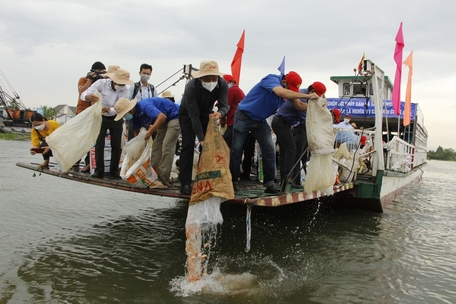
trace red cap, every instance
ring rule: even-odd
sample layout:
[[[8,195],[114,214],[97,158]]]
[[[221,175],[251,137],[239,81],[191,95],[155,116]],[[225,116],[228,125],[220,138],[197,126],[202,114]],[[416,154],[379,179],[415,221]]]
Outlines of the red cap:
[[[288,89],[295,92],[299,92],[299,88],[302,83],[302,79],[301,79],[300,75],[293,71],[291,71],[286,75],[285,80],[287,81],[288,85]]]
[[[334,113],[336,120],[337,123],[340,123],[341,111],[336,108],[334,108],[330,111],[333,113]]]
[[[326,88],[324,84],[320,82],[315,82],[312,84],[312,88],[314,89],[318,96],[319,96],[323,95],[326,91]]]
[[[224,78],[226,82],[232,82],[230,81],[236,82],[233,76],[228,74],[224,74],[226,75],[223,75],[223,79]]]

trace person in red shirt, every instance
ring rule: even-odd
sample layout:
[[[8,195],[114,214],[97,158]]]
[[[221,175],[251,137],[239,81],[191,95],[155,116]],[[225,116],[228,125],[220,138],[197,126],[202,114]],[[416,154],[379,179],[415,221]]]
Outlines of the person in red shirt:
[[[238,107],[238,105],[245,96],[244,92],[240,89],[236,83],[235,79],[230,74],[226,74],[222,76],[228,84],[228,112],[226,118],[221,120],[221,126],[224,127],[226,122],[227,128],[223,136],[228,146],[231,147],[232,134],[234,121],[234,115]]]
[[[103,75],[106,71],[105,65],[101,62],[97,61],[92,66],[90,70],[85,77],[81,77],[78,82],[78,100],[77,104],[76,115],[80,114],[81,112],[90,107],[91,103],[80,98],[81,93],[88,89],[92,84],[98,80],[103,78],[102,73]],[[86,154],[85,161],[85,166],[80,171],[86,173],[90,172],[90,166],[89,162],[90,158],[90,151]],[[79,168],[79,160],[74,166],[75,168]]]

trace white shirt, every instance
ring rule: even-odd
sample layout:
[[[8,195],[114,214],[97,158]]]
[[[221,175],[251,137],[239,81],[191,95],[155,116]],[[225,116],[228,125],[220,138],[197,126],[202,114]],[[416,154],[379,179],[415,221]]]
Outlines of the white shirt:
[[[98,89],[98,91],[102,96],[102,105],[110,108],[110,112],[102,115],[110,117],[117,115],[117,113],[114,109],[114,106],[118,99],[123,97],[128,99],[130,92],[127,86],[121,91],[114,91],[111,86],[112,82],[111,79],[100,79],[91,85],[87,90],[82,93],[80,98],[85,101],[86,96],[95,93]]]
[[[339,128],[354,129],[353,126],[350,125],[350,123],[346,123],[343,121],[338,124],[333,125],[334,128]]]
[[[150,89],[148,84],[147,83],[145,87],[142,82],[140,82],[140,86],[136,95],[136,96],[131,96],[131,99],[135,98],[136,97],[137,101],[139,101],[150,97],[154,97],[158,96],[156,89],[155,88],[153,94]],[[134,92],[134,86],[133,84],[130,88],[130,95],[132,95]]]

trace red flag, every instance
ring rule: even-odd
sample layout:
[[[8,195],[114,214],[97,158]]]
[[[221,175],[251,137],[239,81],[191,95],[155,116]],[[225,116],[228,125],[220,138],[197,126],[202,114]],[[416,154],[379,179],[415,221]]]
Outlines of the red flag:
[[[363,55],[359,63],[358,68],[358,74],[361,74],[361,72],[363,68],[363,64],[366,56],[365,57],[365,53],[363,53]]]
[[[408,126],[410,124],[411,100],[412,75],[413,73],[413,50],[403,63],[408,66],[409,69],[408,78],[406,90],[405,101],[404,113],[403,124],[404,126]]]
[[[395,115],[400,115],[400,88],[401,84],[402,62],[402,53],[404,46],[404,42],[402,30],[402,21],[395,39],[396,43],[395,51],[393,56],[397,66],[395,76],[393,89],[392,94],[392,102]]]
[[[233,77],[238,85],[239,85],[240,81],[240,73],[241,69],[242,57],[244,49],[245,30],[244,30],[240,39],[237,45],[237,49],[233,58],[231,65],[231,72]]]

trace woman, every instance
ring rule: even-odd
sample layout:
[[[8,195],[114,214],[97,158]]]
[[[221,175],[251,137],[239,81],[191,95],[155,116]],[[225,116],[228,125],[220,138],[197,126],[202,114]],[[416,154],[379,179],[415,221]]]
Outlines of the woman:
[[[48,168],[49,164],[49,159],[52,155],[52,151],[45,141],[46,137],[48,136],[58,128],[60,127],[59,123],[53,120],[49,120],[36,112],[31,115],[30,120],[33,127],[31,134],[32,147],[29,152],[33,155],[37,153],[41,153],[45,161],[39,166],[42,168]]]

